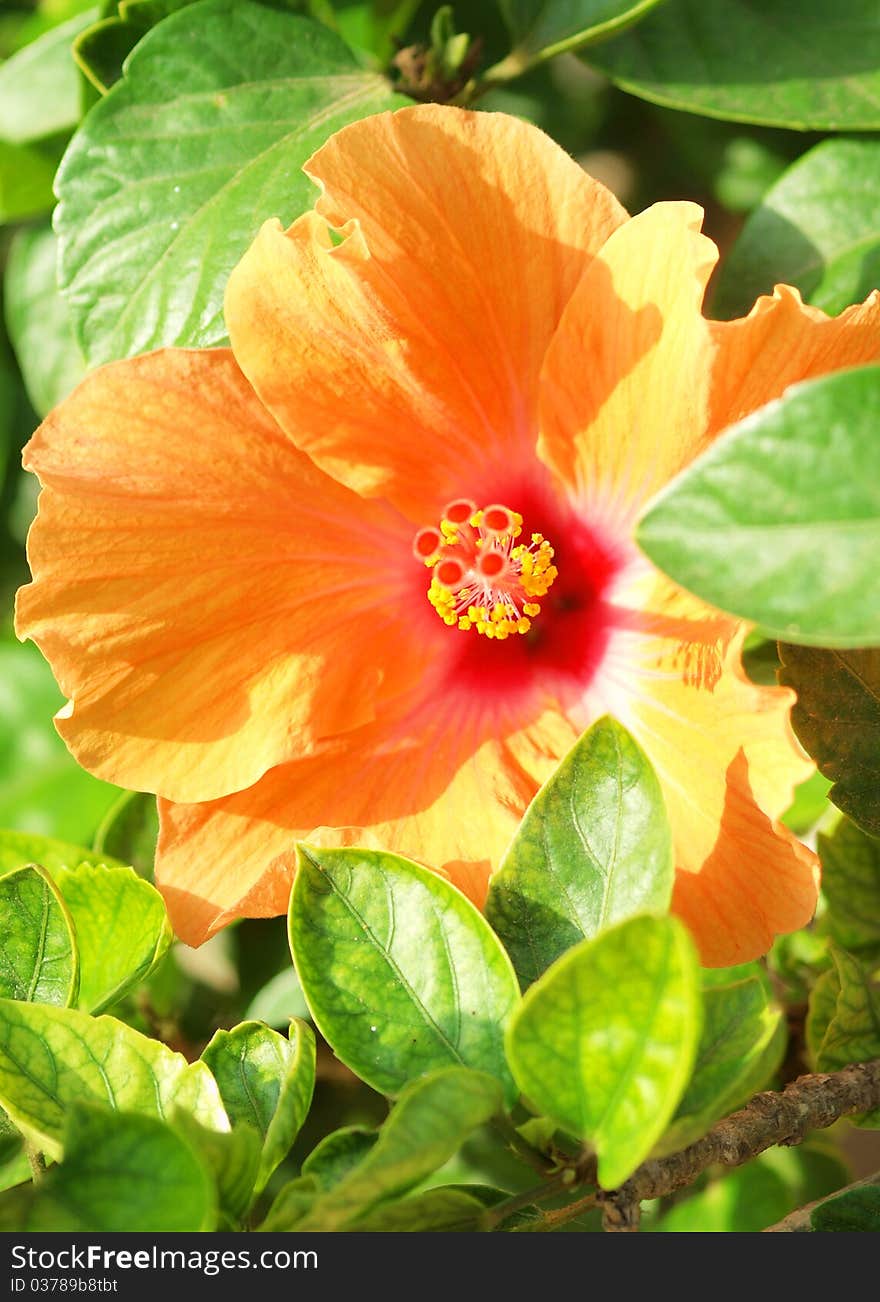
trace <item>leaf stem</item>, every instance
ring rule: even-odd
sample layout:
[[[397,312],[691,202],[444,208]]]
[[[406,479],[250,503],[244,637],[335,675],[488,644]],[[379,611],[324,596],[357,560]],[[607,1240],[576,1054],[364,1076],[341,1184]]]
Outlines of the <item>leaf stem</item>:
[[[33,1181],[36,1183],[43,1179],[47,1169],[47,1165],[43,1153],[35,1146],[26,1142],[25,1149],[26,1155],[31,1169]]]

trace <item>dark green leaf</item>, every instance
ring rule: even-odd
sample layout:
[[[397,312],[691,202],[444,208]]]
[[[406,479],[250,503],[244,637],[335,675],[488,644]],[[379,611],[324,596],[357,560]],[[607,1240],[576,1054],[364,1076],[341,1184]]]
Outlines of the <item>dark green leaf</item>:
[[[256,1188],[260,1191],[272,1172],[288,1153],[308,1113],[315,1082],[315,1038],[310,1026],[300,1021],[291,1025],[289,1040],[259,1022],[243,1022],[230,1031],[217,1031],[202,1056],[217,1082],[221,1097],[233,1127],[243,1122],[250,1126],[261,1136],[262,1152]]]
[[[76,1001],[79,968],[76,943],[70,917],[58,890],[44,870],[34,865],[29,865],[0,877],[0,997],[21,1001],[68,1006]]]
[[[873,0],[850,0],[835,9],[825,0],[668,0],[631,32],[590,55],[590,62],[625,90],[663,105],[713,117],[800,129],[837,130],[877,130],[880,126],[880,12]]]
[[[118,793],[118,789],[91,777],[78,767],[52,725],[52,715],[64,704],[49,668],[34,645],[0,641],[0,826],[61,838],[74,842],[89,842],[100,819]],[[34,859],[51,869],[40,854],[28,853],[18,864]]]
[[[396,1094],[409,1081],[431,1069],[455,1062],[498,1076],[512,1099],[515,1093],[504,1059],[503,1030],[518,997],[516,978],[507,955],[483,917],[463,895],[438,875],[398,856],[370,850],[328,850],[302,845],[291,901],[290,936],[297,971],[316,1024],[339,1057],[366,1082],[384,1093]]]
[[[621,724],[606,716],[586,732],[533,801],[497,873],[492,877],[486,907],[487,918],[508,949],[523,988],[528,986],[558,957],[576,943],[637,912],[668,910],[673,882],[672,839],[659,782],[646,756]]]
[[[818,833],[817,847],[823,867],[822,888],[828,904],[827,922],[834,940],[846,950],[869,948],[875,951],[880,947],[880,840],[867,835],[845,818],[841,818],[830,834]]]
[[[187,1113],[176,1110],[172,1124],[199,1157],[209,1173],[216,1188],[220,1213],[235,1226],[241,1221],[253,1201],[260,1164],[262,1147],[261,1136],[248,1124],[238,1124],[230,1131],[221,1131],[203,1126]]]
[[[95,866],[85,862],[75,869],[57,874],[57,884],[74,921],[80,957],[79,1007],[98,1014],[118,1001],[127,991],[147,977],[167,951],[173,938],[164,903],[158,892],[128,867]]]
[[[370,1150],[379,1138],[378,1132],[360,1127],[351,1126],[339,1129],[326,1136],[307,1157],[302,1164],[302,1174],[314,1177],[322,1192],[327,1190],[337,1183],[352,1170]]]
[[[820,1073],[840,1070],[852,1063],[865,1062],[880,1058],[880,982],[873,977],[871,967],[865,967],[854,957],[839,949],[834,949],[833,954],[839,985],[834,1013],[827,1025],[816,1055],[816,1068]],[[880,1128],[880,1107],[862,1117],[860,1123],[872,1128]],[[829,982],[828,994],[833,988]]]
[[[79,119],[80,109],[79,75],[71,53],[71,44],[77,33],[97,19],[98,9],[92,8],[55,27],[27,45],[0,65],[0,139],[12,144],[25,144],[72,129]]]
[[[695,1142],[720,1118],[733,1111],[766,1083],[779,1063],[785,1044],[781,1012],[769,1006],[764,985],[756,977],[728,986],[715,986],[703,992],[703,1025],[692,1075],[669,1128],[661,1140],[662,1151],[671,1152]]]
[[[398,105],[383,78],[362,71],[340,39],[311,21],[243,0],[203,0],[172,15],[147,34],[128,60],[126,75],[90,113],[71,146],[58,176],[61,276],[87,360],[93,364],[166,344],[215,345],[226,339],[221,307],[227,277],[264,220],[275,215],[287,223],[313,203],[315,190],[299,168],[332,131],[363,116]]]
[[[608,39],[641,19],[657,4],[658,0],[547,0],[500,0],[500,6],[510,29],[514,44],[514,54],[525,66],[539,58],[549,58],[559,53]]]
[[[58,1156],[67,1112],[75,1103],[92,1102],[111,1108],[163,1117],[173,1105],[191,1112],[197,1119],[220,1130],[229,1126],[214,1079],[203,1063],[188,1064],[184,1057],[111,1017],[93,1018],[77,1010],[0,1000],[0,1104],[23,1133],[52,1156]]]
[[[792,724],[801,743],[816,761],[823,775],[833,783],[829,795],[834,804],[865,832],[880,837],[880,649],[852,650],[828,650],[780,645],[782,664],[779,682],[796,690],[798,699],[792,709]]]
[[[156,798],[151,795],[134,792],[124,792],[110,809],[98,829],[93,842],[95,851],[132,866],[143,877],[152,878],[158,832],[158,819]]]
[[[502,1100],[497,1082],[482,1073],[455,1067],[434,1072],[406,1086],[383,1127],[375,1144],[352,1170],[316,1200],[309,1212],[297,1225],[298,1230],[336,1231],[346,1228],[387,1200],[410,1190],[445,1163],[457,1150],[469,1134],[498,1111]]]
[[[849,1190],[820,1204],[811,1214],[811,1225],[814,1232],[877,1232],[880,1228],[880,1185],[873,1183]]]
[[[659,495],[638,526],[638,542],[654,563],[680,584],[714,606],[759,624],[775,636],[798,643],[855,647],[880,640],[880,441],[873,435],[880,418],[880,366],[865,366],[791,386],[784,395],[733,426]]]
[[[64,1140],[64,1160],[48,1172],[39,1185],[20,1196],[21,1220],[18,1228],[28,1231],[65,1231],[162,1233],[213,1230],[216,1216],[214,1187],[206,1169],[192,1147],[176,1132],[157,1118],[72,1103]]]
[[[74,338],[67,308],[57,289],[56,269],[57,257],[56,237],[46,222],[17,232],[9,247],[4,286],[5,312],[8,332],[23,374],[29,398],[37,413],[43,416],[68,394],[84,373],[84,362]]]
[[[148,29],[140,24],[115,15],[101,20],[90,26],[80,34],[74,44],[73,51],[77,64],[91,83],[101,94],[105,94],[122,75],[124,61]]]
[[[676,918],[640,917],[628,920],[569,951],[532,986],[510,1024],[507,1037],[509,1061],[519,1087],[537,1111],[556,1120],[563,1129],[593,1144],[599,1157],[598,1178],[606,1189],[621,1184],[648,1154],[672,1117],[690,1076],[700,1031],[699,969],[692,941]]]
[[[266,1233],[287,1232],[298,1225],[317,1198],[319,1190],[317,1182],[312,1176],[302,1176],[283,1185],[276,1196],[263,1222],[258,1227],[259,1232]]]
[[[797,286],[808,300],[834,316],[849,304],[862,301],[880,282],[880,142],[872,139],[854,140],[825,140],[800,158],[765,195],[759,207],[752,213],[723,265],[720,284],[713,306],[715,313],[725,317],[746,314],[759,294],[770,293],[777,281]]]

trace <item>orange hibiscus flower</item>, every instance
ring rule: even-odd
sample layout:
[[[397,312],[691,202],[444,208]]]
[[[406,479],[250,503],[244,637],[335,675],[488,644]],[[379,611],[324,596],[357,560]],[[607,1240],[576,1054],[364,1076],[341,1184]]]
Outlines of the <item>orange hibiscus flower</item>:
[[[830,320],[782,287],[743,320],[719,325],[701,316],[702,295],[717,256],[691,203],[660,203],[630,220],[614,198],[537,129],[505,116],[426,106],[368,118],[334,135],[306,167],[322,196],[288,231],[268,221],[231,278],[225,306],[232,351],[163,351],[101,368],[52,413],[27,447],[25,463],[44,484],[29,551],[34,581],[19,594],[18,632],[40,644],[69,700],[56,724],[78,761],[102,778],[161,797],[157,875],[179,935],[197,944],[237,915],[271,915],[286,908],[297,838],[387,846],[444,871],[477,902],[536,789],[591,720],[610,710],[638,737],[660,774],[674,831],[678,870],[674,904],[711,965],[747,960],[810,919],[818,892],[815,857],[775,821],[811,767],[789,732],[790,691],[751,685],[740,668],[744,626],[681,592],[636,552],[631,533],[646,501],[721,430],[798,379],[880,357],[877,301]]]

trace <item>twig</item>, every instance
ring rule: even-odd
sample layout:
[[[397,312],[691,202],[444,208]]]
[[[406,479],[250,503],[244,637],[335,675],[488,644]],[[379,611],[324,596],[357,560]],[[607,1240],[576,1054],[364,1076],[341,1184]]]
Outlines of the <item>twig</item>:
[[[35,1183],[40,1181],[46,1173],[47,1165],[43,1153],[35,1146],[29,1143],[25,1143],[25,1150],[26,1154],[31,1170],[32,1178]]]
[[[591,1152],[583,1154],[577,1161],[568,1163],[553,1174],[540,1185],[510,1197],[488,1209],[482,1219],[482,1231],[494,1231],[516,1212],[551,1198],[572,1191],[582,1184],[595,1181],[596,1169],[595,1155]]]
[[[755,1095],[746,1106],[715,1125],[703,1138],[681,1151],[664,1158],[646,1161],[618,1190],[598,1192],[598,1202],[603,1206],[605,1230],[635,1229],[641,1201],[664,1196],[693,1183],[702,1172],[716,1164],[735,1168],[773,1146],[799,1144],[810,1130],[826,1128],[842,1117],[880,1108],[880,1059],[867,1063],[852,1065],[836,1073],[806,1075],[787,1085],[782,1092],[766,1092]]]

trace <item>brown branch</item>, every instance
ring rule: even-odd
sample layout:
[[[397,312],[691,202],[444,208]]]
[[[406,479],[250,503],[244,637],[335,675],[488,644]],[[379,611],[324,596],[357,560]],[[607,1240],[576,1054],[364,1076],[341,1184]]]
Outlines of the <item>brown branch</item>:
[[[801,1142],[809,1131],[828,1127],[843,1116],[865,1112],[880,1107],[880,1060],[854,1065],[835,1073],[802,1076],[779,1092],[757,1093],[746,1106],[715,1125],[703,1138],[681,1151],[664,1158],[646,1161],[617,1191],[599,1191],[598,1201],[603,1207],[605,1229],[612,1231],[638,1229],[638,1209],[642,1201],[664,1196],[693,1183],[702,1172],[714,1165],[737,1167],[774,1145],[792,1145]]]

